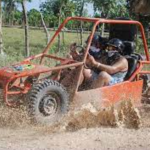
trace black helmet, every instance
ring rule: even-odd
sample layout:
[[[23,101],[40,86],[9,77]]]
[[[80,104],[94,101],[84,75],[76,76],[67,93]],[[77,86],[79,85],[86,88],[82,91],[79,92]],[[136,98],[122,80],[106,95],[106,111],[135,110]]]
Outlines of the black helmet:
[[[92,44],[98,43],[102,43],[103,42],[103,38],[98,34],[96,33],[93,35]],[[86,44],[89,40],[90,36],[89,36],[86,41]]]
[[[103,38],[98,34],[96,32],[93,36],[92,43],[102,43],[103,42]]]
[[[111,39],[107,44],[108,46],[112,46],[116,48],[117,48],[117,49],[121,54],[123,51],[125,46],[123,42],[119,39],[115,38]]]

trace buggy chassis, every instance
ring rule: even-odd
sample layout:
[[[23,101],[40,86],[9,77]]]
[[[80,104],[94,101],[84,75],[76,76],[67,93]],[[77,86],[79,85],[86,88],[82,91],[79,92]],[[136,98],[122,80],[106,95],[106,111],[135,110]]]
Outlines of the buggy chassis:
[[[13,101],[9,101],[9,96],[12,95],[24,94],[28,93],[31,88],[32,88],[32,84],[28,80],[29,77],[37,77],[41,74],[54,71],[58,71],[58,76],[52,80],[57,80],[59,75],[62,69],[73,67],[79,67],[80,69],[77,80],[73,97],[72,98],[76,106],[79,106],[85,103],[91,102],[97,106],[103,107],[118,103],[119,101],[124,100],[132,99],[135,103],[135,104],[140,105],[143,82],[140,78],[140,75],[146,74],[150,74],[150,71],[144,71],[142,70],[145,65],[150,65],[150,61],[148,49],[143,27],[141,23],[137,21],[127,20],[113,20],[97,18],[72,17],[68,17],[60,26],[46,47],[43,52],[37,55],[30,57],[18,64],[21,65],[26,65],[31,69],[26,69],[22,71],[13,71],[11,67],[4,67],[0,69],[0,84],[2,85],[3,89],[4,100],[8,106],[17,106]],[[97,25],[101,23],[112,24],[132,24],[137,25],[140,29],[141,34],[144,46],[144,49],[146,57],[145,61],[140,60],[136,69],[132,75],[128,80],[113,86],[109,86],[100,88],[83,91],[79,91],[79,85],[81,78],[81,74],[85,64],[88,53],[92,40],[93,35],[96,30]],[[71,59],[62,58],[55,56],[47,54],[47,53],[55,39],[61,30],[69,20],[75,20],[89,22],[93,22],[94,24],[88,43],[86,49],[84,56],[83,61],[79,62]],[[48,67],[43,65],[43,61],[46,57],[60,61],[61,66],[52,67]],[[40,64],[32,64],[31,60],[40,59]],[[22,80],[22,78],[27,78],[26,80]]]

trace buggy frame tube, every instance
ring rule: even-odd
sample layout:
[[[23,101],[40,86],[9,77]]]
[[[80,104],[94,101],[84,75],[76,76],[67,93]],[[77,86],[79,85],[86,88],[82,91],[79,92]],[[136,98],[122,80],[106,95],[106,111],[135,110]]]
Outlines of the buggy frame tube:
[[[142,61],[139,66],[135,72],[133,74],[128,80],[128,81],[132,81],[138,73],[143,74],[149,73],[150,75],[150,71],[139,71],[142,69],[143,65],[143,63],[144,63],[147,62],[145,63],[150,64],[150,60],[149,55],[148,48],[145,35],[144,33],[144,29],[141,23],[137,21],[133,21],[131,20],[127,21],[121,20],[117,21],[119,20],[114,20],[98,19],[100,20],[96,22],[93,28],[93,30],[91,34],[89,39],[88,44],[85,55],[83,61],[84,65],[85,64],[89,48],[90,48],[90,46],[94,33],[96,29],[96,26],[101,23],[114,24],[134,24],[139,26],[140,28],[141,33],[144,45],[144,49],[147,61],[146,61],[142,63]],[[77,83],[77,87],[75,92],[79,91],[78,90],[79,85],[81,80],[81,74],[83,70],[83,65],[80,73],[79,76]]]
[[[83,63],[84,65],[88,54],[88,50],[89,50],[92,39],[93,36],[96,29],[96,26],[101,23],[112,24],[131,24],[138,25],[140,28],[140,30],[144,46],[145,56],[146,54],[146,61],[147,59],[146,63],[150,62],[149,54],[148,49],[146,38],[144,33],[144,29],[141,23],[137,21],[129,20],[112,20],[100,18],[93,18],[77,17],[69,17],[65,19],[65,20],[60,26],[50,41],[47,46],[44,50],[41,56],[41,62],[39,63],[42,63],[44,57],[49,56],[45,54],[49,49],[54,40],[58,34],[59,34],[61,30],[65,25],[68,21],[72,20],[83,21],[93,22],[94,24],[94,26],[91,34],[90,37],[88,45],[86,49],[86,52],[84,56]],[[141,70],[139,69],[141,69],[143,65],[141,64],[139,68],[133,73],[132,77],[130,77],[129,81],[131,81],[136,75],[138,73],[142,74],[143,73],[150,73],[150,72],[139,71]],[[83,67],[82,65],[81,71],[79,74],[79,79],[78,77],[76,91],[77,93],[79,85],[81,78],[81,73],[83,71]]]
[[[87,57],[88,55],[88,51],[89,51],[92,40],[93,37],[97,26],[100,22],[100,20],[98,20],[94,25],[92,32],[89,38],[87,47],[85,53],[83,60],[83,64],[87,63],[86,62]],[[77,82],[77,86],[75,92],[75,94],[78,90],[78,88],[80,85],[81,78],[84,67],[83,65],[82,68],[81,68]]]
[[[148,48],[145,36],[143,27],[141,23],[137,21],[133,21],[131,20],[127,21],[123,20],[110,20],[95,18],[76,17],[68,17],[60,26],[42,53],[38,54],[39,55],[32,56],[24,60],[25,61],[29,61],[35,59],[40,58],[40,64],[42,64],[44,56],[45,57],[51,58],[53,59],[60,60],[60,62],[65,62],[66,60],[69,61],[69,59],[60,58],[56,56],[46,54],[54,41],[54,40],[61,30],[65,25],[68,21],[72,20],[83,21],[93,22],[94,24],[88,43],[88,44],[85,51],[84,57],[82,61],[83,62],[73,62],[73,60],[71,64],[66,64],[61,66],[53,67],[48,69],[44,69],[36,73],[37,74],[39,74],[49,72],[55,70],[59,70],[71,67],[81,67],[77,81],[75,92],[78,92],[78,89],[81,79],[82,72],[87,58],[89,49],[92,41],[93,36],[95,32],[97,25],[101,23],[114,24],[134,24],[139,26],[140,28],[141,33],[143,41],[145,54],[146,56],[146,61],[141,61],[138,67],[128,81],[130,81],[138,74],[146,74],[146,73],[150,74],[150,71],[141,71],[142,68],[144,64],[150,64],[150,60],[148,50]],[[5,83],[4,88],[4,99],[7,104],[7,105],[11,106],[11,104],[8,100],[8,95],[12,95],[17,94],[19,93],[16,91],[10,91],[8,90],[9,84],[14,79],[16,79],[20,77],[24,77],[32,75],[35,75],[33,74],[27,73],[24,73],[20,74],[14,75]],[[20,91],[20,93],[26,93],[27,88],[25,86],[24,90]]]

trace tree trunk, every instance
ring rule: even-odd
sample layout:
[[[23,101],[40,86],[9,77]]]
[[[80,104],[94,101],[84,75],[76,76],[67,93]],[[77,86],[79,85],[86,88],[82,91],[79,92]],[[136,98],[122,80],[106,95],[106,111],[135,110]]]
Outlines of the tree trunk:
[[[50,35],[47,28],[44,20],[43,17],[42,13],[40,13],[41,17],[42,24],[44,28],[45,34],[46,32],[47,44],[48,44],[50,40]]]
[[[12,26],[13,26],[14,16],[14,10],[15,12],[13,5],[13,1],[12,1],[10,6],[9,15],[9,25]]]
[[[11,26],[15,25],[14,24],[14,11],[16,10],[13,10],[12,13]]]
[[[58,35],[58,52],[60,52],[61,41],[60,40],[60,32]],[[59,15],[59,23],[58,21],[59,27],[61,22],[61,17]]]
[[[150,13],[150,1],[148,0],[133,0],[135,1],[130,1],[131,8],[130,6],[131,13],[132,12],[133,12],[137,14],[139,14],[139,13],[143,15],[149,15]]]
[[[62,34],[62,41],[64,45],[65,43],[65,31],[63,29]]]
[[[80,25],[80,36],[81,46],[83,43],[83,22],[81,20]],[[80,12],[80,18],[83,14],[84,7],[85,1],[85,0],[83,0],[82,3],[81,9]]]
[[[2,13],[1,4],[1,0],[0,1],[0,54],[3,54],[3,47],[2,34]]]
[[[103,22],[101,32],[101,36],[104,37],[105,24]]]
[[[28,32],[29,28],[28,23],[27,11],[26,6],[26,0],[22,0],[24,1],[20,4],[22,4],[23,14],[24,23],[25,29],[25,53],[28,58],[30,54],[29,45],[29,36]]]
[[[58,20],[59,18],[58,22],[58,26],[60,26],[61,22],[61,15],[62,7],[61,5],[59,12],[59,16]],[[61,38],[59,33],[58,35],[58,52],[60,52],[61,41],[60,37]]]
[[[81,43],[79,44],[83,45],[83,22],[81,20],[80,25],[80,39]]]

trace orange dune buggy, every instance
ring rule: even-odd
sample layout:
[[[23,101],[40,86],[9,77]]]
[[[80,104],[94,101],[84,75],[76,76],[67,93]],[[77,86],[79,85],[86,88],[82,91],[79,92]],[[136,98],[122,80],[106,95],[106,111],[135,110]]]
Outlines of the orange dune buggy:
[[[51,39],[49,43],[42,53],[28,58],[21,62],[11,66],[0,68],[0,84],[2,85],[3,89],[4,100],[8,106],[16,106],[18,100],[20,99],[14,100],[10,98],[14,95],[24,94],[28,94],[27,98],[28,108],[29,114],[32,120],[42,123],[49,123],[58,120],[60,116],[68,111],[70,103],[72,98],[76,108],[83,104],[91,102],[97,107],[106,107],[112,105],[118,104],[120,101],[132,99],[136,105],[140,105],[143,86],[143,78],[145,83],[148,81],[145,78],[146,74],[150,74],[150,71],[144,70],[145,66],[150,65],[150,61],[149,57],[148,48],[145,36],[143,27],[140,22],[136,21],[128,20],[113,20],[97,18],[71,17],[69,17],[62,23],[54,35]],[[100,88],[84,90],[79,90],[79,85],[81,78],[81,74],[84,67],[93,36],[96,31],[98,26],[103,23],[109,25],[110,25],[109,38],[119,38],[123,40],[126,47],[123,54],[128,56],[129,69],[126,77],[124,82],[112,86],[108,86]],[[93,24],[92,28],[86,48],[84,54],[83,59],[79,61],[76,61],[70,58],[62,57],[50,54],[48,52],[57,37],[61,32],[64,28],[66,24],[71,21],[79,21],[91,23]],[[63,85],[62,85],[60,80],[64,70],[68,68],[77,68],[77,74],[76,79],[73,75],[72,77],[74,80],[74,87],[70,90],[73,90],[72,94],[69,98],[69,94]],[[140,28],[141,37],[143,42],[146,59],[142,61],[141,55],[135,53],[134,47],[133,28],[135,27]],[[59,62],[59,65],[55,65],[52,67],[43,64],[46,58]],[[44,77],[41,80],[40,76],[48,73],[51,75]],[[39,64],[33,63],[34,60],[38,60],[41,62]]]

